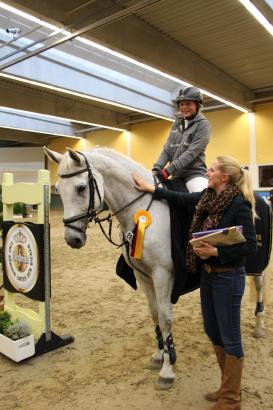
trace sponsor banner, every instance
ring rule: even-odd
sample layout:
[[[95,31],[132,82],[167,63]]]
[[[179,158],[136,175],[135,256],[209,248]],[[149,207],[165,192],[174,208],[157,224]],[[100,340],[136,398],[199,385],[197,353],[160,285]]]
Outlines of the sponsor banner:
[[[31,299],[41,301],[45,301],[44,280],[44,224],[22,223],[17,223],[4,221],[3,224],[3,260],[4,282],[4,288],[9,291],[24,294]]]

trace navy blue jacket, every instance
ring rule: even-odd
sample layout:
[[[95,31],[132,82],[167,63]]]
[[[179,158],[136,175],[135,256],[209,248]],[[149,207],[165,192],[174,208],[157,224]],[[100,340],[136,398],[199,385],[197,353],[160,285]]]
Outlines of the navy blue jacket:
[[[255,253],[256,251],[256,234],[253,221],[251,204],[240,194],[235,197],[227,208],[217,228],[225,228],[233,226],[242,225],[243,229],[243,234],[246,239],[245,243],[227,246],[217,246],[218,253],[218,257],[211,257],[201,262],[208,263],[215,266],[240,267],[244,265],[246,257]],[[164,199],[178,206],[187,205],[197,205],[203,193],[204,192],[192,193],[185,193],[158,188],[156,188],[154,195],[154,199]]]

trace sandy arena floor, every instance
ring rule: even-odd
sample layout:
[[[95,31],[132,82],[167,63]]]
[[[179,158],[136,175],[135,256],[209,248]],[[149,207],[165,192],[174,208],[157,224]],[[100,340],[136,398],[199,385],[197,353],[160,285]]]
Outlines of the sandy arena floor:
[[[70,333],[75,337],[75,343],[42,356],[17,364],[2,356],[0,358],[0,408],[4,410],[18,409],[43,410],[72,410],[76,409],[87,410],[205,410],[210,406],[203,397],[204,393],[216,387],[219,375],[212,349],[202,329],[198,290],[179,299],[178,304],[174,306],[174,319],[173,334],[178,356],[175,368],[176,378],[174,387],[168,391],[159,391],[155,389],[158,372],[148,370],[146,366],[154,349],[154,332],[144,295],[138,290],[136,292],[115,275],[115,264],[120,253],[106,241],[96,228],[89,229],[87,246],[80,250],[72,250],[65,244],[60,212],[54,211],[51,218],[52,273],[52,328],[59,335]],[[243,382],[243,409],[248,410],[273,409],[273,330],[272,326],[273,308],[272,302],[266,306],[265,316],[266,334],[263,339],[256,339],[251,336],[255,321],[254,315],[255,305],[249,301],[249,287],[247,287],[242,308],[242,326],[246,361]],[[273,292],[273,281],[271,273],[270,282],[271,295]]]

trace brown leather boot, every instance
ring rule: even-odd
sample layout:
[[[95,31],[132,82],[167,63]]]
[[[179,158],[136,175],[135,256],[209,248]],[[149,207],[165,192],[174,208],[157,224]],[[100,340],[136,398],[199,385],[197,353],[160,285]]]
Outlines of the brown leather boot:
[[[222,386],[220,392],[220,396],[218,400],[215,405],[208,410],[241,410],[241,381],[244,358],[237,359],[235,356],[233,356],[226,354],[225,357],[225,366],[224,370]]]
[[[221,370],[221,384],[222,385],[223,376],[225,363],[225,352],[222,346],[216,345],[214,345],[214,348],[219,366]],[[221,388],[222,387],[220,386],[218,390],[214,392],[210,392],[204,395],[206,400],[215,402],[219,399],[220,395],[220,390]]]

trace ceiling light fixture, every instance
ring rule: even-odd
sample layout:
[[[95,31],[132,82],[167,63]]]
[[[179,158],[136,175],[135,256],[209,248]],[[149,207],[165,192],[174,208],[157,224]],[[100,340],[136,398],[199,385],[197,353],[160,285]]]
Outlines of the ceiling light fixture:
[[[56,120],[60,120],[68,122],[73,122],[78,124],[82,124],[92,126],[105,128],[110,129],[116,131],[127,131],[126,129],[97,124],[84,121],[77,120],[64,117],[56,116],[48,114],[44,114],[30,111],[26,110],[17,109],[1,106],[0,105],[0,110],[4,110],[15,114],[17,113],[24,114],[28,114],[36,117],[39,118],[49,119],[50,118]]]
[[[176,82],[180,85],[186,87],[194,85],[187,82],[182,81],[178,78],[163,72],[146,64],[140,62],[132,58],[110,49],[106,47],[85,38],[81,37],[77,37],[76,40],[80,41],[86,44],[115,56],[128,62],[132,63],[161,76]],[[233,103],[230,101],[216,95],[205,90],[200,89],[202,93],[208,96],[226,104],[242,112],[246,113],[250,112],[248,110],[238,105]]]
[[[273,37],[273,26],[266,18],[256,6],[249,0],[239,0],[239,1],[252,15]]]
[[[214,94],[200,88],[200,91],[204,94],[223,103],[244,113],[248,113],[251,111],[242,107],[227,100],[221,97],[217,96]]]
[[[2,125],[0,123],[0,129],[7,129],[23,131],[40,134],[50,135],[58,137],[72,138],[75,139],[81,139],[81,137],[65,135],[66,134],[62,134],[50,132],[41,131],[25,128],[14,127]]]
[[[53,30],[60,28],[47,22],[29,14],[24,12],[5,3],[0,1],[0,8],[1,8],[15,14],[20,16],[26,19],[34,22],[38,24]]]

